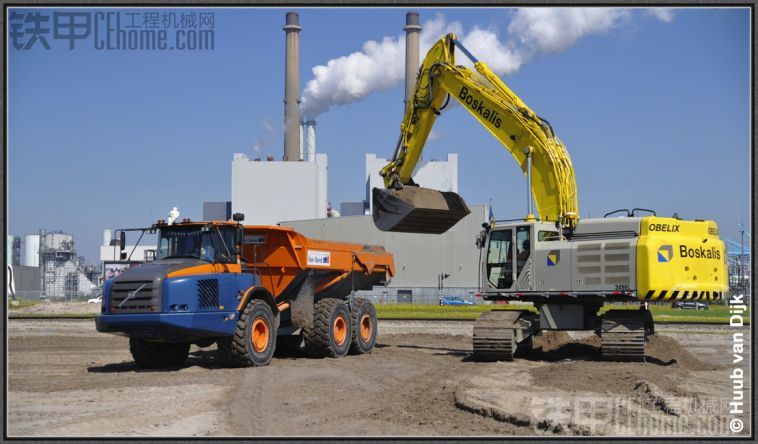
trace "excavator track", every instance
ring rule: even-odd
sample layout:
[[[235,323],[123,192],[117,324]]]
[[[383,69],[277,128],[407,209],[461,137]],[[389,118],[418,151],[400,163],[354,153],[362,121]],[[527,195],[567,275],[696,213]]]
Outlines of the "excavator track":
[[[522,313],[519,311],[510,311],[496,310],[483,313],[477,318],[474,324],[473,331],[473,359],[476,361],[512,361],[516,348],[516,332],[517,322]]]
[[[601,350],[603,360],[614,361],[629,361],[644,362],[645,358],[644,352],[646,335],[645,323],[649,316],[649,312],[642,310],[610,310],[602,317],[601,338]]]

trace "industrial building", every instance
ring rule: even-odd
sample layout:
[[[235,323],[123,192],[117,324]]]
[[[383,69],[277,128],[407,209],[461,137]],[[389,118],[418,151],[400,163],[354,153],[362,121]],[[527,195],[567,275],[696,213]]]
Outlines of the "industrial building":
[[[13,255],[11,264],[15,291],[18,296],[28,299],[39,299],[43,297],[53,300],[69,300],[89,297],[98,290],[100,267],[92,265],[85,265],[83,257],[77,255],[73,236],[59,231],[40,230],[38,234],[29,234],[24,237],[23,257],[20,252],[21,240],[15,236],[11,246],[9,235],[9,254]]]
[[[18,236],[8,235],[7,238],[7,264],[14,265],[20,265],[21,255],[21,240]]]
[[[487,222],[488,207],[482,205],[470,207],[472,212],[447,232],[441,235],[382,232],[375,227],[371,215],[350,216],[337,218],[293,221],[285,221],[280,225],[291,227],[305,236],[332,241],[347,241],[357,243],[383,246],[394,255],[396,273],[389,285],[361,294],[383,302],[436,303],[441,293],[473,299],[478,289],[478,275],[479,251],[475,246],[475,238],[482,230],[482,224]],[[443,289],[439,288],[441,276],[441,282]]]
[[[458,192],[458,155],[453,153],[449,153],[445,161],[433,159],[419,166],[414,176],[415,183],[423,184],[424,187],[442,191]],[[383,188],[384,186],[383,178],[379,175],[380,170],[389,163],[389,159],[383,158],[379,158],[374,154],[366,154],[365,165],[366,187],[366,203],[369,215],[373,210],[371,199],[371,190],[376,187]]]
[[[325,154],[316,154],[313,161],[262,161],[258,159],[250,159],[244,154],[236,153],[232,165],[232,213],[245,213],[245,223],[257,225],[273,225],[282,220],[322,218],[327,216],[327,159]],[[249,190],[272,190],[272,192],[253,192]]]
[[[436,303],[441,292],[473,298],[478,286],[478,252],[473,240],[480,231],[488,213],[486,206],[474,206],[471,213],[447,233],[440,235],[424,235],[382,232],[375,227],[370,215],[372,187],[385,187],[379,171],[389,161],[368,152],[365,159],[365,196],[363,201],[341,203],[340,208],[343,217],[328,217],[327,178],[327,156],[316,151],[316,123],[312,120],[302,121],[298,105],[300,101],[299,66],[299,33],[301,29],[298,14],[290,11],[286,16],[284,29],[286,36],[285,121],[284,150],[282,160],[266,159],[250,159],[246,154],[236,153],[232,163],[231,213],[245,213],[245,224],[279,224],[292,227],[306,236],[327,240],[381,245],[394,254],[397,273],[388,287],[377,288],[367,293],[370,297],[388,302]],[[420,166],[414,177],[426,187],[446,191],[458,192],[458,154],[448,154],[447,160],[432,160]],[[408,13],[406,19],[406,101],[413,91],[419,62],[419,17],[417,13]],[[204,206],[215,219],[221,211],[210,212],[212,205],[208,201]],[[257,189],[275,189],[277,193],[250,193]]]

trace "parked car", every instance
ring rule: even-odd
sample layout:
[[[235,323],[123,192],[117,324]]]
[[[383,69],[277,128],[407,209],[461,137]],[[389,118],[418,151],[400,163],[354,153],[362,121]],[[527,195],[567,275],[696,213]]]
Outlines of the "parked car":
[[[674,301],[671,307],[674,309],[678,308],[681,309],[689,309],[704,310],[708,310],[709,306],[706,302],[688,301]]]
[[[444,297],[439,301],[439,305],[444,306],[456,306],[473,305],[475,304],[460,297],[448,296],[449,297]]]
[[[95,298],[88,299],[87,303],[102,303],[102,296],[99,296]]]

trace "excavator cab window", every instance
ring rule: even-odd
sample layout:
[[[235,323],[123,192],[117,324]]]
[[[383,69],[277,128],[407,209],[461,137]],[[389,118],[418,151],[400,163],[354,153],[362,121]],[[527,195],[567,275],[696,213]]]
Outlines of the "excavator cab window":
[[[509,289],[513,284],[513,247],[512,230],[508,229],[506,230],[496,230],[491,232],[489,239],[489,244],[488,248],[486,270],[489,283],[497,289]]]
[[[549,241],[556,241],[560,240],[559,233],[556,231],[546,231],[540,230],[538,233],[538,241],[542,242]]]
[[[519,276],[530,255],[530,236],[531,226],[522,226],[517,228],[516,236],[517,254],[517,273]]]

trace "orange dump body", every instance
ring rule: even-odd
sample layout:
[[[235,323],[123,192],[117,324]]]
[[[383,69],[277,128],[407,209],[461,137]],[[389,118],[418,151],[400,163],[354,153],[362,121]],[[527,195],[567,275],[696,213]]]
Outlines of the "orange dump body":
[[[343,297],[353,290],[371,289],[375,285],[384,285],[394,274],[394,263],[392,254],[385,251],[383,247],[311,239],[300,234],[290,228],[275,226],[245,226],[242,248],[242,257],[247,260],[248,270],[259,275],[262,283],[277,299],[287,292],[288,288],[305,273],[312,273],[314,278],[315,292],[323,297]]]

